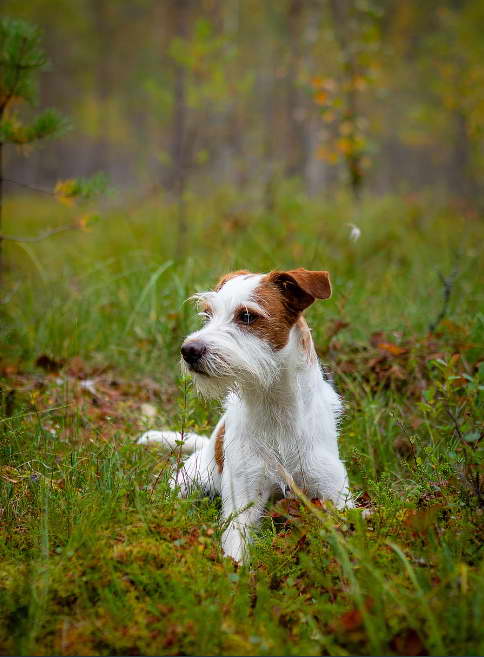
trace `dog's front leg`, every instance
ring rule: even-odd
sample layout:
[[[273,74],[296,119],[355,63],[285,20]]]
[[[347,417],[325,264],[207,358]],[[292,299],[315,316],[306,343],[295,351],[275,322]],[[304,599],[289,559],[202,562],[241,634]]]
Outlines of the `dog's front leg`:
[[[228,468],[224,468],[222,483],[222,517],[228,524],[222,536],[222,548],[225,555],[230,556],[237,562],[242,562],[246,556],[248,543],[251,539],[251,532],[257,524],[271,492],[271,483],[262,475],[249,478],[241,474],[232,475]]]
[[[312,455],[312,472],[316,482],[316,490],[314,491],[318,497],[331,500],[338,509],[353,508],[354,504],[349,490],[348,479],[346,469],[342,461],[335,455],[322,448],[318,448]]]

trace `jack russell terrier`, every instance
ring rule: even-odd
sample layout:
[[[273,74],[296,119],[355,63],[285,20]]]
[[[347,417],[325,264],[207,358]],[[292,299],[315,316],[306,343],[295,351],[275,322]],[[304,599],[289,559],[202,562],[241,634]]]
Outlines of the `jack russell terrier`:
[[[247,556],[247,545],[269,499],[274,494],[293,496],[297,486],[309,497],[331,500],[338,509],[353,506],[346,469],[339,456],[337,440],[339,418],[342,411],[341,400],[325,377],[317,357],[309,328],[301,313],[317,299],[328,299],[332,293],[328,272],[299,269],[261,274],[239,271],[226,274],[213,290],[197,294],[193,297],[200,305],[204,326],[187,337],[181,348],[183,368],[191,374],[198,390],[204,396],[222,398],[224,411],[210,438],[191,433],[184,434],[168,431],[148,431],[139,438],[140,445],[157,443],[165,449],[191,455],[171,478],[171,485],[185,495],[195,486],[201,486],[208,494],[220,494],[222,498],[222,514],[226,528],[222,536],[222,547],[225,554],[240,562]]]

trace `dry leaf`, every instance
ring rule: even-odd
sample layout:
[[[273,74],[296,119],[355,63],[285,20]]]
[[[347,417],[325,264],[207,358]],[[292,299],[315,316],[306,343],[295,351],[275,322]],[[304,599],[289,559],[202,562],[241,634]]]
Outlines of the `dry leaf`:
[[[389,353],[394,356],[398,356],[403,354],[407,352],[407,349],[399,346],[392,343],[384,342],[379,342],[377,345],[378,348]]]
[[[415,657],[428,654],[425,650],[425,648],[417,632],[412,629],[407,629],[396,635],[392,640],[390,644],[391,648],[399,655],[411,657]]]
[[[56,360],[52,358],[45,354],[42,354],[36,359],[35,364],[43,369],[47,372],[52,373],[57,373],[62,368],[63,364],[63,360]]]

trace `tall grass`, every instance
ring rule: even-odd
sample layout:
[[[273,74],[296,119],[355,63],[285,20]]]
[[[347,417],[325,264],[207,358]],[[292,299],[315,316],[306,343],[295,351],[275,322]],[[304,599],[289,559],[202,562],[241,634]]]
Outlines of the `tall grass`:
[[[480,422],[478,405],[483,373],[478,367],[483,318],[478,312],[480,273],[478,255],[480,224],[474,216],[429,198],[367,198],[355,209],[347,199],[308,201],[290,186],[280,189],[273,213],[261,213],[254,202],[226,189],[207,199],[188,199],[190,230],[186,259],[175,259],[174,209],[163,199],[148,200],[140,207],[109,210],[93,231],[67,234],[33,245],[8,244],[9,271],[4,294],[20,284],[8,303],[1,305],[2,417],[0,423],[0,649],[3,654],[479,654],[482,650],[483,575],[479,553],[482,518],[476,484]],[[188,500],[177,499],[167,486],[168,460],[157,451],[137,448],[133,439],[149,420],[141,417],[141,403],[155,404],[160,424],[208,431],[218,415],[217,405],[201,402],[178,373],[178,344],[198,322],[186,297],[213,285],[221,273],[238,267],[259,271],[298,266],[330,270],[335,293],[329,302],[315,304],[307,313],[318,350],[346,401],[346,415],[340,441],[353,489],[373,506],[368,519],[358,509],[339,513],[328,505],[282,504],[270,508],[255,536],[250,565],[238,568],[220,555],[217,501],[195,494]],[[28,198],[8,201],[6,233],[25,234],[66,219],[67,210]],[[442,308],[443,289],[437,273],[447,274],[458,271],[444,320],[431,337],[427,329]],[[41,354],[50,357],[51,374],[34,365]],[[360,240],[351,242],[349,222],[361,228]],[[83,387],[87,379],[95,382],[96,396]]]

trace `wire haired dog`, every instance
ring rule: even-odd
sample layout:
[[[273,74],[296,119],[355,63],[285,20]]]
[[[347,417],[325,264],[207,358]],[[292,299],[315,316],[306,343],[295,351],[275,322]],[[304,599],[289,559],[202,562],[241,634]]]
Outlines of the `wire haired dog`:
[[[205,396],[223,398],[224,412],[210,438],[187,433],[180,448],[180,433],[165,431],[148,431],[137,441],[142,444],[159,443],[162,447],[191,454],[179,472],[172,476],[171,481],[185,496],[193,485],[201,485],[209,494],[221,494],[223,519],[227,523],[222,538],[223,552],[238,561],[244,560],[251,531],[256,525],[270,496],[274,494],[292,496],[297,485],[308,497],[329,499],[339,508],[352,505],[346,469],[339,457],[337,439],[337,426],[342,407],[340,398],[325,378],[318,361],[310,331],[301,313],[317,299],[328,299],[332,292],[327,271],[311,271],[300,269],[261,274],[239,271],[225,275],[213,291],[196,294],[205,323],[201,329],[188,336],[181,347],[182,365],[192,376],[200,393]]]

